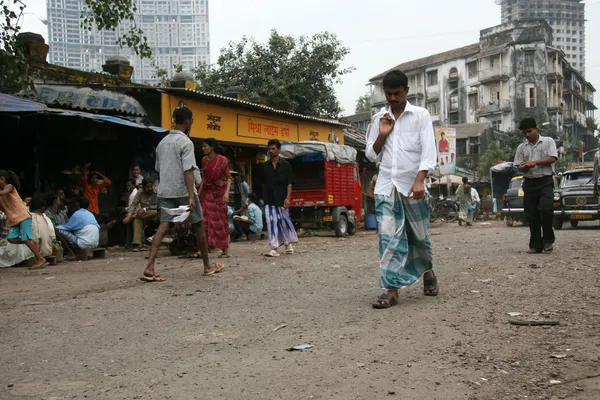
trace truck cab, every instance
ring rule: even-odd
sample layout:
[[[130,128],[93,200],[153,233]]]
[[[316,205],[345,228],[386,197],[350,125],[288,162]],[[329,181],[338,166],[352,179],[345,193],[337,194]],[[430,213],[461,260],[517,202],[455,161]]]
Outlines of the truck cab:
[[[356,160],[356,150],[346,146],[313,142],[300,142],[282,145],[281,156],[290,162],[295,178],[292,193],[290,212],[292,221],[297,229],[329,229],[335,231],[336,236],[354,235],[362,218],[362,188],[359,177],[359,170]]]

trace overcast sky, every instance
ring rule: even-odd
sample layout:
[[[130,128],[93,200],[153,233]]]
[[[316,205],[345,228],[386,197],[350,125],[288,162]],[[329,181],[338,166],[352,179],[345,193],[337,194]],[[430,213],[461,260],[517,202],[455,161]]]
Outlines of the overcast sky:
[[[370,78],[400,63],[477,42],[480,30],[500,24],[500,6],[495,5],[493,0],[430,0],[410,1],[388,0],[369,1],[359,0],[305,0],[297,1],[275,0],[209,0],[210,13],[211,59],[215,61],[220,49],[231,41],[239,41],[243,35],[251,36],[264,43],[273,28],[282,34],[309,35],[322,31],[334,32],[351,50],[344,62],[344,66],[357,68],[352,74],[345,77],[343,84],[336,87],[339,100],[348,115],[354,112],[355,99],[367,91],[366,84]],[[600,0],[586,0],[586,63],[586,78],[600,91],[600,50],[595,42],[600,36]],[[47,38],[47,27],[38,19],[46,17],[46,2],[42,0],[25,0],[28,14],[24,17],[23,30],[39,33]],[[599,103],[600,93],[594,102]]]

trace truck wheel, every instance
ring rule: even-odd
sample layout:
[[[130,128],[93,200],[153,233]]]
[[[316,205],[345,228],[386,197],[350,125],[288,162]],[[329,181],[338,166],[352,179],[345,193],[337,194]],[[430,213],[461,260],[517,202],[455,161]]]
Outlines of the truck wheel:
[[[514,221],[512,217],[508,216],[510,217],[506,217],[505,222],[506,222],[506,226],[508,227],[512,227],[514,225]]]
[[[553,220],[553,228],[556,230],[561,230],[563,225],[563,221],[561,219],[555,218]]]
[[[344,215],[340,215],[339,220],[334,226],[334,231],[335,229],[336,236],[341,237],[346,236],[348,233],[348,225],[349,225],[347,217]]]
[[[571,219],[570,224],[572,228],[576,228],[578,226],[578,222],[580,222],[576,220],[572,220]]]

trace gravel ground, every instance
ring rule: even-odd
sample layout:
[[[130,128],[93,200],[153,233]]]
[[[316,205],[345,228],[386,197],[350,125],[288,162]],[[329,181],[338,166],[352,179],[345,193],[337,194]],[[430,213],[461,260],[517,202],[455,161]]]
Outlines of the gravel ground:
[[[0,355],[0,399],[405,399],[600,399],[600,342],[600,302],[598,270],[599,238],[597,224],[559,231],[554,254],[525,255],[528,232],[524,227],[507,228],[497,221],[469,228],[435,223],[431,234],[441,295],[435,298],[423,297],[421,283],[402,292],[400,304],[388,310],[373,310],[370,305],[378,293],[377,234],[363,231],[344,239],[326,236],[302,238],[295,255],[271,259],[262,257],[267,242],[234,244],[224,273],[202,278],[198,261],[164,256],[159,259],[159,272],[169,280],[163,283],[143,283],[138,280],[145,261],[142,254],[111,251],[107,259],[80,263],[66,263],[37,272],[18,268],[0,270]],[[555,326],[515,326],[508,323],[512,319],[561,322]],[[289,352],[285,349],[304,343],[314,346],[309,350]]]

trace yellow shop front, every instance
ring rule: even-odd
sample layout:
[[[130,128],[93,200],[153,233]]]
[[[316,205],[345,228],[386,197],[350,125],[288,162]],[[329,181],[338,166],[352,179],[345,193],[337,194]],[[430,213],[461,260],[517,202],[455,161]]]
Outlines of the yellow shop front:
[[[278,139],[283,142],[315,141],[344,144],[344,125],[336,121],[303,116],[232,98],[181,89],[167,89],[161,98],[161,127],[171,129],[173,125],[172,113],[177,107],[187,107],[193,112],[194,120],[190,136],[196,144],[198,163],[201,157],[201,140],[212,137],[218,140],[225,154],[233,163],[232,167],[244,176],[251,187],[256,186],[260,180],[257,164],[266,160],[266,152],[267,142],[271,139]]]

